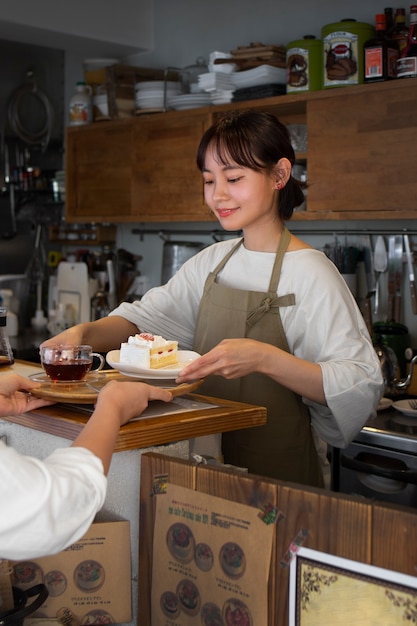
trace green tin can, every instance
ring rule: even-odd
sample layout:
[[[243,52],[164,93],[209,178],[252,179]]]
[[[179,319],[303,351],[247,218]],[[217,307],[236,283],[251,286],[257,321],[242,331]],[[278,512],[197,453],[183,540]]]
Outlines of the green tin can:
[[[364,45],[367,40],[375,36],[374,26],[366,23],[358,22],[354,19],[346,18],[337,23],[329,24],[323,27],[321,32],[323,43],[323,88],[329,88],[341,86],[362,84],[364,82],[363,51]]]
[[[321,90],[322,86],[322,41],[317,39],[312,35],[305,35],[303,39],[294,41],[288,44],[286,53],[287,75],[287,93]]]

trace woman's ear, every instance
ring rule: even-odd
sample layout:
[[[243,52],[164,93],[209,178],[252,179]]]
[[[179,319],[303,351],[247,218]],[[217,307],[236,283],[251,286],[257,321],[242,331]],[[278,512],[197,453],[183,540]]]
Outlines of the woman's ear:
[[[281,158],[277,163],[275,167],[275,172],[276,188],[280,189],[286,185],[291,175],[292,167],[291,162],[286,158]]]

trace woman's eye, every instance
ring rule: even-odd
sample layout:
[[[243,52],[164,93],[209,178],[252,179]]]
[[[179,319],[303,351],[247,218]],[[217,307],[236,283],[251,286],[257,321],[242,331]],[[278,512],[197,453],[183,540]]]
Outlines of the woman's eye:
[[[238,176],[240,177],[229,178],[228,181],[230,183],[235,183],[240,181],[242,177]]]
[[[214,182],[211,180],[203,180],[203,184],[206,185],[212,184]]]

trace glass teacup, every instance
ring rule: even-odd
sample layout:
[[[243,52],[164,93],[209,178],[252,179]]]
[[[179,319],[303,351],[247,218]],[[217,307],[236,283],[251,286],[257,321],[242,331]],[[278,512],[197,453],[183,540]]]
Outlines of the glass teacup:
[[[53,345],[45,346],[40,349],[41,364],[48,377],[54,382],[68,382],[81,381],[86,377],[89,372],[98,372],[105,366],[105,358],[100,354],[92,351],[92,346],[86,345],[70,345],[57,344]],[[99,364],[96,368],[92,368],[94,356],[99,360]]]

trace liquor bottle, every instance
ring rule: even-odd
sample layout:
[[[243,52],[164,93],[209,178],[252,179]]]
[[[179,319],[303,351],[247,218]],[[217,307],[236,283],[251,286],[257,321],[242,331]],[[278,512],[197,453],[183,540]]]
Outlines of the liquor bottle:
[[[387,33],[394,25],[394,23],[393,8],[391,7],[386,7],[388,8],[384,8],[385,21],[386,29]]]
[[[406,24],[406,16],[404,8],[400,8],[396,10],[395,17],[394,25],[391,29],[387,29],[387,38],[396,42],[397,43],[400,55],[402,51],[407,44],[408,38],[408,34],[409,30]]]
[[[365,42],[364,47],[364,82],[384,81],[396,78],[397,64],[399,53],[397,45],[386,38],[385,14],[377,14],[375,21],[376,32],[374,37]]]
[[[403,49],[397,63],[397,78],[417,77],[417,5],[412,5],[410,8],[410,22],[407,45]]]

